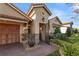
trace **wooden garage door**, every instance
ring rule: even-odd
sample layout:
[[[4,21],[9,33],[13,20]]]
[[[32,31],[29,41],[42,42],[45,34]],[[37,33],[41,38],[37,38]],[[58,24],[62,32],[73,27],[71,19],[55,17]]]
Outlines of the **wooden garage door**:
[[[0,24],[0,44],[9,44],[10,43],[19,42],[20,38],[20,34],[19,36],[20,30],[20,26],[19,25],[9,24]]]

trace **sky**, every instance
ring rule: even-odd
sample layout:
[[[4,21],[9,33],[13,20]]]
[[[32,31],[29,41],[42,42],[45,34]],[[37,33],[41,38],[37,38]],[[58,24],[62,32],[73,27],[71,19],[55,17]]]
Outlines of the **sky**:
[[[79,8],[79,6],[75,6],[71,3],[46,3],[46,5],[48,8],[52,13],[53,14],[49,17],[51,18],[55,16],[58,16],[60,20],[63,24],[65,22],[69,22],[73,21],[73,27],[75,28],[79,28],[79,18],[79,14],[74,13],[73,11],[77,8]],[[28,12],[30,7],[31,7],[31,4],[29,3],[15,3],[14,5],[17,7],[25,13],[27,13]],[[77,17],[74,16],[78,15]],[[72,18],[75,17],[74,19]]]

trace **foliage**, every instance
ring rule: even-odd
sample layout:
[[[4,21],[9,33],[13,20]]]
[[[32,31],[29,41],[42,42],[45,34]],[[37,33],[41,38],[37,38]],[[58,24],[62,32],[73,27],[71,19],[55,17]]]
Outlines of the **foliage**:
[[[53,38],[56,39],[60,39],[64,40],[65,39],[66,40],[67,39],[67,35],[63,33],[62,34],[59,27],[56,27],[55,31],[53,35]],[[69,31],[68,30],[68,32],[69,32]],[[68,33],[68,35],[69,35],[69,34]]]
[[[47,55],[50,56],[60,56],[59,49],[58,49],[53,52]]]
[[[59,33],[55,33],[57,34],[53,34],[53,38],[56,39],[60,38],[61,36],[61,34]]]
[[[78,33],[78,30],[76,29],[75,28],[74,33]]]
[[[56,27],[54,33],[54,34],[61,33],[60,28],[61,27]]]
[[[74,56],[79,55],[79,53],[77,49],[73,47],[71,46],[73,45],[64,45],[63,47],[64,51],[64,55],[69,56]],[[78,52],[78,53],[77,54],[77,52]]]
[[[72,33],[71,34],[71,29],[72,28],[68,27],[66,33],[67,36],[70,37]]]
[[[22,39],[23,41],[28,40],[28,30],[26,29],[25,28],[22,34]]]
[[[65,41],[72,43],[73,44],[79,42],[79,34],[72,34],[74,35],[70,35],[72,36],[67,40]]]
[[[65,40],[55,39],[51,39],[51,43],[52,42],[56,44],[62,48],[62,52],[63,51],[65,52],[63,54],[67,56],[79,56],[79,34],[74,34],[67,40],[69,41]]]
[[[22,43],[25,49],[27,47],[28,39],[28,30],[26,29],[24,29],[22,35]]]
[[[66,34],[62,33],[56,33],[58,34],[54,34],[53,37],[55,39],[67,40],[68,38]]]

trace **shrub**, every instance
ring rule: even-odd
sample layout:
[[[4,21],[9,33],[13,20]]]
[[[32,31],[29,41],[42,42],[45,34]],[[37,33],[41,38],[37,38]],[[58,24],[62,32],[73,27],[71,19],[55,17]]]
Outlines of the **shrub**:
[[[68,40],[65,41],[72,43],[72,44],[78,42],[79,42],[79,34],[74,34],[72,35],[71,36]]]
[[[66,34],[62,34],[60,38],[62,40],[68,40],[68,38]]]
[[[62,47],[63,54],[67,56],[79,56],[79,34],[78,33],[76,34],[70,35],[72,36],[67,39],[69,40],[64,40],[56,39],[52,39],[51,42],[52,42],[58,45],[58,47],[59,45],[61,49]]]
[[[24,41],[28,40],[28,30],[26,29],[25,28],[22,34],[22,40]]]
[[[57,49],[57,50],[47,55],[50,56],[60,56],[59,49]]]
[[[60,38],[61,34],[59,33],[57,33],[53,35],[53,38],[56,39]]]
[[[74,33],[78,33],[78,30],[76,29],[75,28]]]
[[[61,27],[56,27],[54,33],[54,34],[59,33],[61,33],[60,28]]]
[[[66,33],[67,36],[70,37],[72,33],[71,34],[71,29],[72,28],[68,27]]]
[[[79,50],[76,48],[78,44],[77,45],[75,44],[75,45],[70,44],[72,43],[66,42],[67,41],[59,40],[59,39],[54,39],[51,41],[59,46],[62,48],[63,53],[65,56],[78,56],[79,55]],[[76,46],[75,45],[76,45]]]
[[[72,46],[74,45],[66,45],[66,43],[63,47],[64,51],[64,55],[69,56],[78,56],[79,55],[79,51],[74,47]]]
[[[68,38],[66,34],[61,33],[57,33],[53,35],[53,38],[56,39],[67,40]]]

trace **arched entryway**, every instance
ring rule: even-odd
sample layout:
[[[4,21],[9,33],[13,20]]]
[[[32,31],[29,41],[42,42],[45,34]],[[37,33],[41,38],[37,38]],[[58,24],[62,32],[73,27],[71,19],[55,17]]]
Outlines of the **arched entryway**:
[[[46,28],[44,23],[40,23],[39,26],[39,41],[40,43],[45,42],[46,30],[45,31]]]

